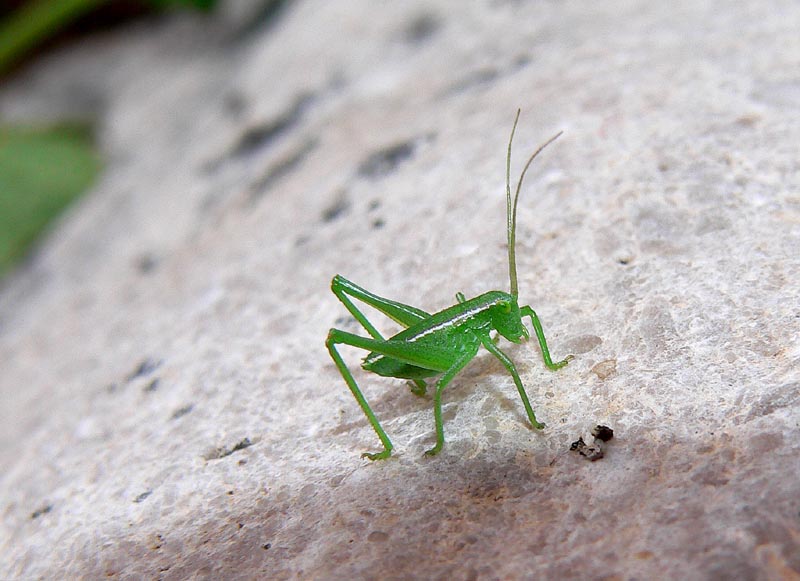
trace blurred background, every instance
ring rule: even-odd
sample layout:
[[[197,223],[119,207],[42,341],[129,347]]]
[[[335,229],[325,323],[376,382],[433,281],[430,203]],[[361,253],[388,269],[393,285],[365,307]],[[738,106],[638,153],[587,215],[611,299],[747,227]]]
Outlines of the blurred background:
[[[11,122],[0,117],[0,280],[29,253],[50,222],[74,200],[89,188],[103,169],[103,158],[94,138],[94,120],[88,114],[58,119],[47,118],[41,121]],[[201,13],[211,13],[217,0],[7,0],[0,4],[0,83],[21,71],[47,52],[138,19],[157,18],[177,10],[190,10]],[[266,1],[262,7],[267,10],[276,7],[280,2]]]

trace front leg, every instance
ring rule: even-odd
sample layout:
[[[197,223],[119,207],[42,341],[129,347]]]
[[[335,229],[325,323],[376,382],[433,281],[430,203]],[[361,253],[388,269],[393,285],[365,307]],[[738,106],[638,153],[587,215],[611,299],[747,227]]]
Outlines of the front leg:
[[[562,360],[554,363],[551,358],[546,340],[541,323],[537,315],[530,306],[524,306],[520,308],[521,317],[529,316],[538,340],[542,353],[544,361],[547,367],[552,370],[557,370],[567,365],[574,357],[574,355],[569,355]]]
[[[508,356],[499,349],[490,338],[487,334],[485,337],[481,337],[481,342],[485,348],[502,362],[511,375],[517,388],[524,405],[528,418],[534,428],[539,429],[543,429],[546,425],[537,421],[518,373],[513,363]]]

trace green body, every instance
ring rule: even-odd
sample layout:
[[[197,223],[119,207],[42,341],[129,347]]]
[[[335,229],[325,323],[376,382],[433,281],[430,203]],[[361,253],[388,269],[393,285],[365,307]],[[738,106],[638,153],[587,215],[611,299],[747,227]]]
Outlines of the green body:
[[[513,297],[501,291],[491,291],[473,299],[450,307],[414,324],[390,338],[388,342],[403,344],[402,355],[390,356],[373,351],[365,359],[362,368],[382,376],[412,379],[421,379],[445,372],[453,366],[465,352],[476,349],[480,342],[479,336],[487,334],[497,327],[495,322],[499,314],[498,305],[512,305]]]
[[[514,242],[517,200],[525,172],[533,159],[552,139],[539,148],[529,159],[521,175],[512,205],[509,180],[511,141],[515,132],[512,128],[507,161],[507,192],[510,292],[490,291],[468,300],[460,293],[456,294],[458,303],[434,314],[375,295],[338,275],[333,278],[331,286],[333,292],[369,334],[369,338],[334,329],[329,332],[326,345],[336,365],[384,446],[383,452],[362,454],[372,460],[389,457],[392,445],[335,346],[343,344],[369,351],[362,364],[363,369],[381,376],[412,380],[412,392],[422,397],[428,389],[424,379],[439,375],[434,396],[434,414],[437,440],[435,446],[425,453],[431,455],[440,452],[444,442],[441,402],[442,391],[458,372],[472,360],[482,346],[499,359],[512,376],[532,426],[540,430],[545,426],[536,419],[514,363],[495,345],[500,336],[516,344],[528,338],[529,333],[523,322],[524,317],[530,318],[547,367],[555,370],[567,364],[572,356],[555,363],[551,359],[541,324],[531,306],[518,306]],[[386,340],[354,304],[352,298],[371,306],[406,328]],[[492,338],[492,331],[498,332],[498,337]]]

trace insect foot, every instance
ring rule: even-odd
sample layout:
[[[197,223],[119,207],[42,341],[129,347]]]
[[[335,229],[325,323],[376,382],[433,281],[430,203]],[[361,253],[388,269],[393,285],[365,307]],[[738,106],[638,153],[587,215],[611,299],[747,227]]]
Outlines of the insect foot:
[[[372,461],[389,458],[391,454],[391,449],[387,449],[383,451],[376,453],[371,453],[365,452],[361,454],[361,458],[366,458]]]
[[[575,359],[574,355],[570,354],[560,361],[552,364],[550,369],[555,370],[560,369],[566,366],[571,361]]]
[[[434,447],[424,452],[424,455],[430,457],[437,455],[441,450],[443,446],[437,443]]]

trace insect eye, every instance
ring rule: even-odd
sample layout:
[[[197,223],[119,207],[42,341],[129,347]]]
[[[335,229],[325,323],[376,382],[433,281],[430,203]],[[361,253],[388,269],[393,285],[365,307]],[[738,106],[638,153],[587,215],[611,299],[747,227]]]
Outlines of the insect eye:
[[[503,311],[503,312],[507,314],[511,313],[512,310],[511,303],[507,301],[501,301],[497,304]]]

